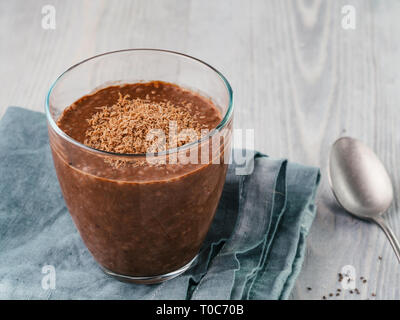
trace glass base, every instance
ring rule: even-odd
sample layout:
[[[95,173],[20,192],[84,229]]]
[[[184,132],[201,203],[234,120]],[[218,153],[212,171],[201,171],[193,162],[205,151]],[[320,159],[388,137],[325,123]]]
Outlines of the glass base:
[[[161,283],[174,278],[185,272],[192,265],[196,259],[198,255],[196,255],[191,261],[179,269],[166,274],[153,276],[144,277],[140,277],[124,275],[115,273],[101,266],[101,268],[106,274],[115,278],[120,281],[141,284],[154,284]]]

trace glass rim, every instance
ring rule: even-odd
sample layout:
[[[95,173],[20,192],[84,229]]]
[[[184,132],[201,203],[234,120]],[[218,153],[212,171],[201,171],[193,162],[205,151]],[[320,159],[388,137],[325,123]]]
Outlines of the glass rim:
[[[88,151],[108,156],[114,156],[130,158],[147,156],[158,157],[176,153],[190,148],[212,138],[217,133],[221,131],[228,123],[232,116],[234,107],[233,98],[233,91],[228,81],[222,73],[207,63],[199,59],[189,55],[170,50],[146,48],[133,48],[131,49],[125,49],[107,52],[90,57],[79,62],[70,67],[60,74],[50,87],[45,100],[45,111],[47,120],[53,130],[64,139],[73,144]],[[133,154],[119,153],[101,150],[90,147],[74,139],[68,135],[57,125],[50,112],[50,107],[49,100],[54,88],[63,77],[69,72],[78,67],[86,62],[105,56],[117,53],[132,52],[138,52],[140,51],[145,51],[170,54],[179,56],[200,63],[204,65],[216,73],[218,77],[222,80],[229,95],[229,105],[220,123],[206,135],[195,141],[178,147],[154,153],[143,153]]]

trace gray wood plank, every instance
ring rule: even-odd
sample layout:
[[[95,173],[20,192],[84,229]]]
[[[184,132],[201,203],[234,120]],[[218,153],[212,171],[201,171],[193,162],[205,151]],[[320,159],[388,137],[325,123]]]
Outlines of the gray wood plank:
[[[43,110],[44,97],[50,85],[61,72],[71,65],[87,57],[107,51],[133,47],[156,47],[184,52],[205,60],[222,71],[231,82],[235,92],[236,110],[236,127],[255,129],[257,149],[274,157],[283,157],[306,164],[320,166],[325,176],[329,145],[338,137],[345,134],[360,138],[376,150],[391,173],[397,195],[399,190],[400,176],[396,166],[399,153],[400,133],[397,126],[400,122],[399,65],[398,59],[400,40],[397,34],[400,28],[400,3],[396,1],[329,0],[325,1],[257,0],[190,1],[174,0],[155,1],[103,0],[92,1],[70,0],[16,0],[0,2],[0,118],[8,105],[18,105],[34,110]],[[318,214],[308,241],[307,257],[292,295],[292,299],[318,299],[338,289],[337,274],[345,264],[354,266],[358,275],[369,279],[366,284],[357,283],[361,295],[341,294],[337,299],[368,299],[373,291],[378,299],[400,299],[400,275],[395,257],[383,234],[376,226],[353,219],[337,207],[324,178],[318,197]],[[41,7],[46,4],[53,4],[57,11],[57,30],[44,30],[41,26]],[[341,26],[341,7],[348,4],[356,8],[357,25],[355,30],[344,30]],[[400,235],[399,199],[385,216],[396,234]]]

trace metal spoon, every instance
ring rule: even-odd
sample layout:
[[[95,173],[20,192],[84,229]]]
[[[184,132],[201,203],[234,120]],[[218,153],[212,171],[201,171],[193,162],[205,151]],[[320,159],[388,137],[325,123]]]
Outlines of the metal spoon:
[[[344,137],[337,140],[332,146],[329,158],[328,173],[329,182],[335,196],[340,205],[350,213],[356,217],[374,222],[380,226],[389,240],[400,263],[400,245],[393,232],[389,227],[381,216],[389,207],[393,199],[393,189],[391,181],[385,168],[373,151],[360,141],[349,137]]]

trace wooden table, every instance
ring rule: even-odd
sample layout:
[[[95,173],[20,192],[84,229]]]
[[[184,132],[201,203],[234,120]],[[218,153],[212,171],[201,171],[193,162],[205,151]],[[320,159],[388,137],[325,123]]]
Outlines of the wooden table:
[[[389,170],[394,183],[396,200],[385,217],[396,233],[400,236],[399,188],[400,176],[396,160],[400,155],[400,54],[400,2],[393,0],[378,1],[354,0],[304,1],[261,0],[203,1],[166,0],[162,1],[100,0],[93,1],[67,0],[2,0],[0,4],[0,118],[9,104],[42,111],[45,94],[51,84],[60,73],[73,64],[95,54],[124,48],[149,47],[169,49],[186,53],[206,61],[220,69],[231,82],[235,92],[236,112],[236,128],[255,129],[257,149],[274,157],[284,157],[301,163],[322,167],[323,178],[318,197],[318,213],[308,240],[307,257],[292,295],[292,299],[320,299],[325,295],[330,299],[400,299],[400,278],[399,265],[384,234],[374,225],[356,220],[337,208],[327,183],[326,166],[329,147],[341,134],[360,138],[376,150]],[[368,280],[366,284],[356,281],[361,295],[346,293],[329,298],[329,293],[339,288],[337,275],[346,264],[354,266],[358,279],[362,276]],[[42,29],[42,8],[47,3],[56,8],[56,30]],[[356,29],[344,29],[342,23],[344,5],[351,5],[355,9]]]

